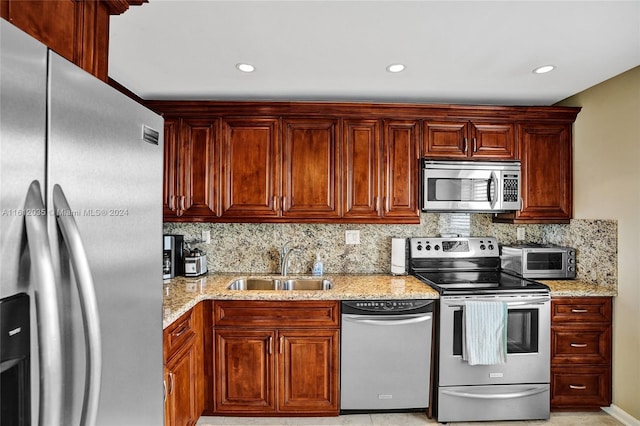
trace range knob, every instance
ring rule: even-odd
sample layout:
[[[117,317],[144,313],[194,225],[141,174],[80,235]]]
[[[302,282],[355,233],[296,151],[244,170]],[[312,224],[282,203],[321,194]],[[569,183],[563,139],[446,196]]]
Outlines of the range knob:
[[[568,261],[569,264],[573,264],[575,263],[575,259],[571,258],[569,258]]]
[[[488,248],[490,248],[488,249],[492,251],[494,250],[494,246],[493,244],[489,244]]]
[[[575,267],[573,266],[568,266],[567,269],[570,273],[571,272],[575,271]]]
[[[422,245],[418,244],[417,246],[417,250],[420,251],[422,250]]]
[[[483,244],[480,245],[480,250],[485,250],[486,248],[487,247]]]
[[[431,250],[431,246],[429,245],[427,245],[426,248],[427,251],[430,251]]]
[[[436,251],[440,249],[440,246],[439,245],[435,245],[434,249],[436,250]]]

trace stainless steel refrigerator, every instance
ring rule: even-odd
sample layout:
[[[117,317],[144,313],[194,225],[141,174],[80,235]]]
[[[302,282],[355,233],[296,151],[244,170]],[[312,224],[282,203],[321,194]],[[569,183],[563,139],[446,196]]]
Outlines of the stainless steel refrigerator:
[[[163,425],[162,307],[162,201],[163,119],[69,62],[7,22],[0,19],[0,300],[22,293],[29,297],[30,333],[30,425]],[[8,393],[9,380],[3,374],[2,393]],[[12,423],[6,418],[0,420],[3,425]]]

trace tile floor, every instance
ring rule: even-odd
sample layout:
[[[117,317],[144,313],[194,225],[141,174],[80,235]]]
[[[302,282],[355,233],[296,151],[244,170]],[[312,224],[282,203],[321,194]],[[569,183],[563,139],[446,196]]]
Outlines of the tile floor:
[[[343,415],[336,417],[293,417],[285,418],[279,417],[269,418],[247,417],[201,417],[196,426],[211,426],[232,425],[251,426],[255,425],[282,426],[368,426],[404,426],[435,425],[439,424],[434,420],[429,419],[422,413],[384,413],[382,414],[357,414]],[[602,411],[591,413],[552,413],[549,421],[521,421],[499,422],[470,422],[450,423],[456,426],[549,426],[614,426],[623,424]]]

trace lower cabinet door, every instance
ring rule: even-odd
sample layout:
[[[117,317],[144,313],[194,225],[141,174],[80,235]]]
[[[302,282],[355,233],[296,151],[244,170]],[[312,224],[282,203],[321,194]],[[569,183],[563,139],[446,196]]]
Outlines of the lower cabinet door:
[[[187,350],[183,352],[170,362],[167,367],[168,371],[168,407],[165,408],[168,413],[165,423],[174,426],[186,426],[195,425],[198,419],[196,412],[196,384],[195,375],[197,371],[196,362],[196,353],[194,345],[190,345]]]
[[[339,354],[338,350],[339,330],[305,330],[301,331],[287,330],[278,331],[279,372],[278,411],[283,412],[330,414],[338,414],[339,408],[338,400],[339,376]]]
[[[216,384],[215,395],[215,412],[220,413],[232,413],[265,412],[275,411],[274,378],[274,364],[273,359],[275,331],[271,330],[215,330],[215,346],[216,350],[215,363]]]

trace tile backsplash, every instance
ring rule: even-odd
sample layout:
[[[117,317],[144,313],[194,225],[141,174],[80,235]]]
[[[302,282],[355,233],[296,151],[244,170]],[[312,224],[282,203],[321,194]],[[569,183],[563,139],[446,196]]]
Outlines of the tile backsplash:
[[[310,274],[317,253],[322,258],[326,273],[389,273],[391,237],[435,236],[453,233],[466,236],[495,236],[502,245],[516,243],[517,228],[524,228],[525,242],[550,243],[575,247],[577,252],[577,278],[589,282],[603,286],[615,287],[617,282],[617,221],[575,219],[566,225],[513,225],[492,223],[490,214],[452,214],[422,213],[420,225],[319,224],[304,224],[164,223],[164,234],[183,234],[192,248],[198,247],[207,254],[209,272],[279,273],[280,250],[286,241],[292,246],[298,246],[303,250],[290,256],[289,274]],[[346,230],[358,230],[360,235],[360,244],[350,245],[345,244],[345,234]],[[202,231],[210,230],[211,244],[200,243]]]

